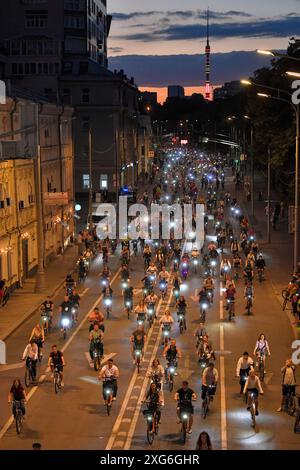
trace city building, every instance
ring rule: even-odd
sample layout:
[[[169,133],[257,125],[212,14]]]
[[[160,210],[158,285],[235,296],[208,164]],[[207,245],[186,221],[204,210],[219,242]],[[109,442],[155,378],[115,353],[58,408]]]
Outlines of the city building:
[[[241,81],[233,81],[229,82],[226,82],[222,87],[216,88],[215,87],[214,94],[214,99],[217,100],[225,99],[236,95],[242,91],[242,86],[240,82]]]
[[[168,87],[168,98],[184,98],[185,94],[185,92],[184,87],[183,87],[179,85],[171,85],[169,86]]]
[[[50,100],[61,104],[73,106],[75,111],[74,122],[75,137],[74,142],[75,164],[75,194],[89,193],[90,178],[89,155],[89,132],[92,136],[92,186],[93,194],[105,189],[112,194],[117,192],[119,187],[127,183],[136,183],[139,165],[138,144],[138,116],[139,112],[138,91],[133,79],[128,79],[122,70],[113,72],[107,70],[107,39],[109,34],[111,19],[106,10],[106,0],[12,0],[7,6],[0,3],[0,33],[1,51],[6,57],[5,78],[18,85],[44,95]]]
[[[140,92],[140,94],[139,98],[144,109],[147,110],[147,106],[148,107],[152,108],[157,106],[158,102],[158,97],[157,92],[143,91],[145,92]]]
[[[56,105],[40,97],[18,87],[12,87],[8,92],[6,103],[0,105],[0,278],[5,278],[9,284],[20,285],[38,266],[38,246],[40,234],[38,223],[37,199],[40,195],[42,211],[41,231],[43,235],[43,263],[45,267],[56,255],[61,253],[73,240],[74,232],[73,209],[74,205],[73,186],[73,152],[72,131],[73,109]],[[40,160],[41,192],[38,191],[38,172],[35,167]],[[25,128],[32,130],[19,132]]]

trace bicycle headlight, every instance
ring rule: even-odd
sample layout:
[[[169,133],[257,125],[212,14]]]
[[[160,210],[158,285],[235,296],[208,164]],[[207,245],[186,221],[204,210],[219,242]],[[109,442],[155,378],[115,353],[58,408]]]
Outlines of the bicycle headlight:
[[[105,304],[107,307],[112,305],[112,303],[111,299],[105,299]]]
[[[179,319],[182,320],[183,319],[183,315],[179,315]]]
[[[215,262],[217,261],[212,261],[211,264],[212,267],[215,267],[217,263]]]
[[[47,316],[43,316],[42,319],[45,323],[48,319]]]
[[[141,355],[141,351],[140,350],[136,350],[135,352],[136,356],[140,356]]]
[[[129,307],[130,307],[131,303],[130,301],[126,301],[126,306]]]
[[[105,394],[108,395],[110,395],[112,392],[112,390],[108,388],[105,389]]]
[[[152,421],[152,419],[153,419],[151,415],[148,415],[147,418],[148,421]]]
[[[174,374],[175,372],[175,368],[174,367],[170,367],[169,369],[170,373]]]
[[[68,318],[64,318],[62,321],[62,326],[64,327],[68,327],[70,323],[70,320]]]
[[[125,289],[128,287],[128,284],[125,282],[122,283],[122,288]]]
[[[208,307],[209,306],[205,303],[203,303],[202,306],[203,309],[207,309]]]
[[[182,415],[182,419],[187,420],[188,419],[188,415],[185,413],[183,414]]]
[[[193,262],[194,265],[198,265],[198,260],[194,259]]]

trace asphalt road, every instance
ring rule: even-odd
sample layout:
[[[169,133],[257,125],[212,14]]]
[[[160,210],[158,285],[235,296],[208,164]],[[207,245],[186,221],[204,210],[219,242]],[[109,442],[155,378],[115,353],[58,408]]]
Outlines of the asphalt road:
[[[215,449],[239,449],[243,450],[284,449],[298,450],[300,446],[300,436],[293,433],[294,418],[276,411],[280,403],[281,381],[280,369],[291,355],[291,346],[294,336],[290,322],[274,293],[269,271],[262,285],[255,281],[254,315],[248,316],[244,313],[243,282],[238,280],[238,299],[236,305],[236,321],[228,323],[223,307],[223,295],[222,286],[217,276],[214,303],[208,312],[206,326],[217,354],[216,366],[220,374],[220,381],[210,412],[205,421],[201,415],[201,383],[193,334],[199,322],[198,303],[194,297],[203,280],[199,269],[198,273],[190,272],[184,293],[188,302],[187,319],[188,330],[181,336],[177,325],[174,326],[173,333],[183,353],[176,379],[174,391],[179,388],[183,379],[187,379],[198,396],[195,406],[193,433],[183,447],[180,438],[180,425],[176,424],[176,403],[173,398],[174,392],[164,391],[165,405],[162,411],[162,423],[152,448],[159,450],[195,449],[195,443],[200,431],[205,430],[210,434]],[[129,338],[136,324],[134,315],[129,321],[124,313],[120,281],[118,276],[119,260],[117,255],[110,259],[110,267],[114,274],[112,318],[105,321],[106,330],[104,344],[104,354],[114,354],[114,359],[121,372],[118,399],[113,404],[111,415],[107,416],[102,400],[102,387],[86,356],[88,349],[88,322],[84,319],[93,306],[100,302],[100,277],[102,262],[99,256],[94,262],[88,278],[79,290],[83,295],[81,303],[78,327],[73,329],[66,341],[62,340],[58,327],[46,338],[44,352],[45,356],[38,370],[40,381],[38,386],[30,389],[24,431],[18,437],[11,419],[11,410],[7,402],[7,394],[14,378],[24,376],[24,367],[0,372],[0,449],[31,449],[33,441],[40,441],[45,449],[115,449],[147,449],[146,424],[142,414],[140,402],[149,383],[145,377],[149,364],[155,356],[164,363],[159,339],[160,333],[157,322],[149,333],[142,370],[138,377],[131,359]],[[251,427],[250,417],[239,391],[238,380],[235,376],[236,362],[245,349],[252,355],[257,336],[262,332],[266,333],[271,349],[271,357],[267,359],[267,373],[263,387],[265,395],[260,398],[260,414],[257,420],[257,430]],[[57,396],[45,362],[53,343],[64,350],[66,364],[64,377],[65,387]],[[7,340],[8,363],[17,365],[37,317],[28,320]],[[135,305],[141,295],[141,280],[143,276],[142,257],[132,258],[131,265],[132,284],[135,288]],[[160,304],[159,317],[171,300],[171,312],[175,313],[172,295],[168,295],[166,302]],[[63,297],[62,290],[55,299],[55,320],[57,320],[57,308]],[[210,236],[214,232],[210,223]]]

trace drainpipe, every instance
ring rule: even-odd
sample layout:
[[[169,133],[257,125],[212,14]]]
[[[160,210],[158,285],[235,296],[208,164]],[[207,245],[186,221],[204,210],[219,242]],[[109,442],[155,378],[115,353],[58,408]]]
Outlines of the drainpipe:
[[[21,261],[22,257],[21,240],[21,233],[19,213],[17,205],[18,200],[17,195],[16,169],[16,163],[13,159],[13,172],[15,201],[16,220],[17,224],[17,248],[18,264],[18,268],[17,277],[19,286],[22,287],[23,284],[22,279],[22,263]],[[10,127],[12,134],[14,131],[14,115],[17,109],[17,105],[18,101],[16,97],[13,97],[13,106],[10,112]],[[14,140],[14,135],[12,135],[12,139]]]
[[[62,137],[62,117],[65,111],[64,104],[61,105],[62,111],[59,113],[58,118],[58,141],[59,151],[60,173],[60,187],[62,193],[64,189],[63,182],[63,152]],[[64,250],[64,228],[63,221],[64,209],[62,205],[61,210],[61,254]]]

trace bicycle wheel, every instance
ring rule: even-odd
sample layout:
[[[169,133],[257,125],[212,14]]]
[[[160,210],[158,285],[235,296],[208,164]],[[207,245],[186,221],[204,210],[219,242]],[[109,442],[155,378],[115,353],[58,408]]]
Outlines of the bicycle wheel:
[[[152,430],[153,425],[152,421],[149,420],[147,423],[147,440],[150,446],[151,444],[152,446],[154,439],[154,434]]]
[[[100,366],[100,360],[99,356],[98,356],[94,358],[94,370],[97,372],[99,370]]]
[[[106,406],[107,414],[109,417],[110,413],[112,404],[112,398],[110,394],[108,398],[107,397]]]
[[[289,412],[290,416],[293,416],[294,415],[296,410],[296,406],[295,397],[292,396],[292,394],[289,398],[288,405],[288,414]]]
[[[207,415],[208,411],[208,398],[207,395],[203,404],[203,419],[205,419]]]
[[[25,383],[26,387],[29,387],[30,385],[30,372],[28,367],[26,367],[25,374]]]
[[[55,393],[58,394],[59,388],[59,379],[57,375],[55,375],[54,379],[54,383]]]
[[[259,365],[259,376],[262,383],[264,380],[265,373],[264,364],[262,360]]]
[[[170,374],[169,379],[169,391],[172,392],[174,385],[174,381],[172,376]]]
[[[180,322],[180,334],[183,334],[183,324],[184,323]]]
[[[182,423],[182,429],[181,431],[182,435],[182,439],[184,445],[186,442],[187,428],[187,424],[184,420]]]
[[[20,434],[22,429],[22,413],[21,411],[17,411],[16,414],[16,420],[15,418],[16,426],[16,430],[17,434]]]
[[[141,359],[137,358],[137,369],[138,375],[140,372],[140,360]]]
[[[294,433],[295,433],[299,434],[300,432],[300,409],[298,409],[296,415],[294,427]]]
[[[255,406],[253,405],[251,405],[250,410],[252,422],[253,427],[255,428],[256,424]]]

